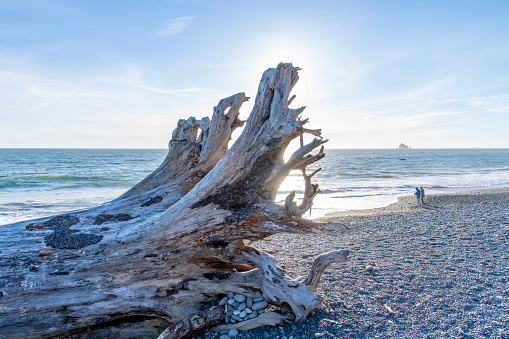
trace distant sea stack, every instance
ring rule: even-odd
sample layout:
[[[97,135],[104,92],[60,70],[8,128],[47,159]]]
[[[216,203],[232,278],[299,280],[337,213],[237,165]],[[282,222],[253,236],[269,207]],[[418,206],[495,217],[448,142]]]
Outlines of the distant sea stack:
[[[409,149],[412,147],[407,145],[406,145],[402,143],[401,143],[398,148],[401,149]]]

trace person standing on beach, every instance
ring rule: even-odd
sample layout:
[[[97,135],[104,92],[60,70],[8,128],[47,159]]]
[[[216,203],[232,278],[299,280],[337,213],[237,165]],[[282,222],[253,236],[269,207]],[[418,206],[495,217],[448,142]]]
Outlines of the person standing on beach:
[[[422,186],[420,186],[419,189],[420,189],[421,199],[421,205],[425,204],[424,203],[425,192]]]
[[[421,205],[420,196],[421,198],[421,193],[418,187],[414,188],[416,189],[416,192],[414,194],[416,197],[418,207],[419,206]]]

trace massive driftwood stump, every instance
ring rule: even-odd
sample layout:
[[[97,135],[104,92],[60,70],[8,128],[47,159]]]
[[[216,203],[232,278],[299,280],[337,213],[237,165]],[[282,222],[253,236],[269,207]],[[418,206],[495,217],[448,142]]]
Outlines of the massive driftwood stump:
[[[103,324],[118,319],[139,315],[165,318],[173,323],[197,313],[230,291],[264,299],[271,304],[288,307],[295,316],[294,321],[303,322],[309,313],[322,307],[322,299],[313,293],[324,266],[332,262],[346,260],[347,251],[332,252],[317,260],[309,277],[301,280],[288,278],[272,256],[245,244],[278,233],[314,233],[342,229],[343,225],[315,223],[300,217],[309,209],[319,188],[311,183],[311,178],[318,170],[307,176],[305,168],[324,156],[320,131],[303,128],[307,121],[299,118],[304,108],[289,108],[291,90],[298,80],[298,69],[290,64],[280,64],[277,68],[264,71],[252,111],[246,123],[239,120],[239,108],[248,98],[242,92],[220,101],[210,118],[180,120],[170,142],[168,156],[161,166],[140,183],[112,202],[87,210],[61,216],[3,226],[1,235],[0,316],[0,333],[6,337],[51,336]],[[294,202],[294,192],[288,197],[285,206],[274,204],[275,197],[281,183],[292,170],[301,170],[305,181],[304,199],[300,205]],[[294,138],[301,138],[301,146],[285,163],[284,152]],[[284,317],[268,314],[245,328],[271,324]],[[228,150],[232,131],[245,124],[242,134]],[[305,145],[302,134],[310,134],[315,138]],[[321,148],[315,155],[310,154],[315,148]]]

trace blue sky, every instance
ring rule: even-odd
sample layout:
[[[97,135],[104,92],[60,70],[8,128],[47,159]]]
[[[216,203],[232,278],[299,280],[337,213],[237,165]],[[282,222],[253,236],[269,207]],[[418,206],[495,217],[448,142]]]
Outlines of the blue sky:
[[[292,106],[308,106],[302,115],[310,119],[309,128],[321,128],[330,148],[395,148],[402,142],[416,148],[453,147],[509,147],[509,1],[341,1],[155,1],[94,1],[0,0],[0,147],[88,147],[165,148],[179,118],[210,116],[214,105],[222,98],[241,91],[253,98],[240,112],[244,120],[251,110],[260,77],[264,70],[285,61],[301,67],[300,80],[294,90],[297,97]]]

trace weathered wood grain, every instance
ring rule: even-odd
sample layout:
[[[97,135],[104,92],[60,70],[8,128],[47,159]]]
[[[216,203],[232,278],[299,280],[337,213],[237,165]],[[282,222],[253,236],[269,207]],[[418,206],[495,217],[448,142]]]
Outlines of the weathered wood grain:
[[[270,255],[248,246],[246,242],[262,239],[277,233],[315,233],[346,228],[338,224],[320,224],[301,218],[302,212],[310,208],[319,188],[310,181],[315,172],[306,176],[305,168],[325,156],[322,145],[327,141],[321,138],[319,130],[309,130],[302,127],[308,122],[299,118],[305,107],[289,108],[290,92],[298,80],[298,68],[283,63],[265,71],[260,82],[253,109],[240,136],[229,150],[228,146],[233,130],[244,125],[239,116],[242,103],[249,99],[242,92],[220,101],[213,111],[212,118],[180,120],[169,144],[169,153],[163,164],[145,179],[120,197],[104,205],[54,218],[48,218],[4,226],[0,235],[0,332],[8,338],[53,336],[134,316],[160,317],[174,323],[201,311],[229,291],[262,297],[270,303],[290,307],[297,322],[302,322],[310,312],[320,308],[322,299],[312,293],[319,278],[306,283],[289,278]],[[306,188],[304,202],[290,212],[274,202],[277,190],[290,171],[295,169],[303,171]],[[284,153],[290,142],[304,134],[311,134],[316,138],[304,144],[285,163]],[[309,153],[319,147],[319,152],[313,156]],[[318,268],[314,276],[322,273]]]

